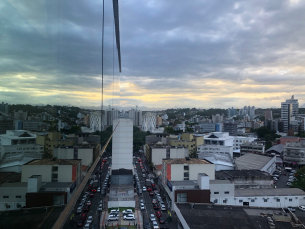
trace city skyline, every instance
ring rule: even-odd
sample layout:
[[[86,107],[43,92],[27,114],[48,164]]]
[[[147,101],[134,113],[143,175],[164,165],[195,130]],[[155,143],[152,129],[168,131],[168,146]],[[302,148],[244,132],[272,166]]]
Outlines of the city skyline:
[[[214,107],[227,108],[250,104],[262,108],[275,107],[280,108],[280,103],[295,94],[302,108],[305,102],[302,86],[305,82],[303,62],[304,62],[303,45],[301,39],[305,30],[298,23],[304,20],[304,1],[288,1],[271,2],[259,1],[251,2],[246,1],[228,2],[214,1],[210,3],[199,1],[178,4],[173,1],[162,2],[158,1],[120,1],[121,44],[122,54],[122,74],[115,74],[115,82],[112,73],[112,62],[105,70],[105,105],[114,105],[120,107],[146,107],[151,108],[196,107],[205,108]],[[12,104],[50,104],[82,106],[100,106],[101,84],[101,1],[72,3],[60,3],[56,1],[52,3],[27,4],[13,0],[3,2],[1,19],[6,22],[3,32],[7,37],[0,39],[0,43],[3,47],[1,61],[2,68],[0,94],[2,101]],[[112,38],[106,37],[105,50],[112,54]],[[110,1],[106,3],[106,26]],[[111,31],[111,26],[106,28],[107,32]],[[106,56],[107,61],[113,56]]]

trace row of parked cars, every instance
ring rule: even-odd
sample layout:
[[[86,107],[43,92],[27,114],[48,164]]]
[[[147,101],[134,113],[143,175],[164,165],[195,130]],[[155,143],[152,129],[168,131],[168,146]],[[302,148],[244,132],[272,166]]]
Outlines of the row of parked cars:
[[[122,212],[123,220],[135,220],[135,216],[132,210],[133,209],[127,209]],[[108,216],[108,221],[117,221],[119,220],[119,216],[120,212],[119,209],[113,210],[111,210]]]

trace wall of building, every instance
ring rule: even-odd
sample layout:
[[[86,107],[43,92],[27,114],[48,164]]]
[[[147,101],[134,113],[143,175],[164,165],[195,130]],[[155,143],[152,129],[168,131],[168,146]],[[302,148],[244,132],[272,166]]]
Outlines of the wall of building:
[[[218,200],[217,203],[222,203],[221,199],[222,200],[226,198],[230,198],[234,197],[234,185],[233,183],[229,184],[229,183],[220,184],[216,184],[210,183],[211,200],[212,198],[214,203],[215,203],[214,200],[216,199]],[[225,193],[225,192],[229,192],[230,193]]]
[[[21,178],[21,182],[27,182],[28,178],[32,176],[33,175],[41,175],[42,177],[42,182],[52,182],[52,165],[23,165],[22,168]]]
[[[112,140],[112,169],[114,170],[123,168],[126,169],[133,169],[133,120],[131,119],[126,119],[120,118],[122,119],[118,119],[114,120],[113,129],[116,127],[116,130],[113,135]]]
[[[15,187],[9,186],[6,187],[0,186],[0,211],[13,210],[19,209],[24,206],[26,205],[26,198],[27,186],[25,185],[22,185],[18,186],[13,186]],[[9,198],[4,198],[4,197],[8,197]],[[22,183],[17,183],[20,184]],[[20,195],[20,199],[19,197]]]
[[[135,201],[108,201],[108,208],[115,208],[122,207],[135,208]]]
[[[42,192],[40,193],[26,193],[26,206],[27,208],[38,207],[47,206],[58,205],[62,205],[67,203],[67,193],[65,192],[48,192],[46,193]]]
[[[89,166],[93,163],[93,149],[89,148],[85,149],[83,148],[79,148],[78,151],[78,158],[76,159],[81,159],[82,161],[82,165]]]
[[[155,166],[156,165],[162,164],[162,159],[166,159],[166,148],[152,148],[152,154],[151,159],[152,157],[152,162]]]
[[[72,178],[73,169],[72,171],[72,165],[59,165],[58,168],[58,182],[74,182],[74,180]]]
[[[251,207],[262,207],[271,208],[269,207],[276,208],[284,208],[289,206],[296,207],[300,206],[304,201],[304,196],[255,196],[251,197],[235,197],[224,198],[222,197],[218,198],[218,203],[214,204],[229,205],[240,206],[247,205]],[[211,202],[215,202],[213,201],[217,198],[211,198]],[[226,203],[222,202],[226,199]]]
[[[58,159],[74,159],[74,149],[72,148],[54,148],[53,151],[53,156],[57,158]]]
[[[178,193],[186,193],[187,195],[187,202],[190,203],[210,203],[210,190],[175,190],[175,202],[177,202],[177,197]]]
[[[198,173],[204,173],[208,175],[211,181],[215,179],[215,165],[213,164],[189,164],[189,174],[189,180],[197,180],[198,178]],[[184,166],[188,164],[171,164],[171,179],[169,180],[176,181],[184,180],[184,172],[186,172],[188,171],[184,171]]]
[[[173,158],[183,158],[188,157],[189,153],[188,148],[170,148],[170,156],[171,160]],[[162,160],[161,163],[162,165]]]

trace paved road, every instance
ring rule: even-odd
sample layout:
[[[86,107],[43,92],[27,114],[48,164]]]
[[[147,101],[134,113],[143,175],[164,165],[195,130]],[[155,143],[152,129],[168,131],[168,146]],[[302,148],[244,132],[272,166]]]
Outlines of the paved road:
[[[89,215],[90,216],[93,216],[93,221],[91,225],[91,229],[99,229],[100,217],[101,212],[97,211],[98,206],[101,200],[103,200],[104,196],[103,196],[99,193],[96,192],[93,198],[91,197],[87,197],[87,200],[91,200],[91,204],[89,212],[87,212],[77,213],[77,209],[80,202],[83,197],[84,193],[88,190],[88,187],[90,180],[89,181],[79,198],[73,209],[72,214],[74,214],[74,218],[72,221],[68,220],[66,222],[63,228],[66,229],[75,228],[75,224],[80,221],[80,217],[82,213],[86,213],[87,219]],[[108,166],[111,162],[109,159],[106,164],[104,166],[102,170],[102,172],[100,172],[100,163],[98,163],[93,173],[92,174],[96,175],[98,179],[99,174],[100,176],[99,180],[100,178],[99,186],[103,186],[102,185],[104,181],[108,170]],[[87,220],[85,220],[83,226],[84,226]]]

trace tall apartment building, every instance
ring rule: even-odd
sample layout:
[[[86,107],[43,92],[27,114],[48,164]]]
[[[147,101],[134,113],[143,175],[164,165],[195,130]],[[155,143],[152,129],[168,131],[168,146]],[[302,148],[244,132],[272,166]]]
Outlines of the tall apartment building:
[[[234,123],[225,123],[223,124],[224,132],[229,132],[229,135],[232,136],[236,136],[237,134],[237,128],[238,124]]]
[[[15,128],[15,121],[11,118],[2,118],[4,119],[0,119],[0,134],[5,134],[7,130],[14,130]],[[0,117],[2,117],[1,115]]]
[[[7,114],[9,111],[9,105],[6,103],[2,102],[0,105],[0,112],[5,113]]]
[[[224,116],[221,114],[215,114],[217,115],[212,115],[212,122],[215,123],[222,123],[223,121]]]
[[[26,120],[28,115],[27,112],[23,112],[22,110],[18,110],[17,112],[14,112],[14,119],[17,120]]]
[[[157,117],[155,113],[153,113],[149,112],[143,115],[142,131],[147,131],[154,132],[156,128],[157,124]]]
[[[281,105],[281,118],[284,123],[284,132],[288,132],[288,131],[290,128],[291,121],[295,120],[294,119],[298,114],[299,105],[298,100],[293,97],[295,96],[292,96],[291,99],[287,99],[286,102],[282,102]]]
[[[136,126],[141,126],[142,124],[142,111],[137,109],[137,107],[134,111],[134,109],[128,111],[129,117],[131,119],[133,119],[133,125]]]
[[[271,112],[271,110],[267,110],[266,112],[265,110],[265,120],[273,120],[272,110]]]
[[[227,117],[230,118],[236,115],[237,113],[237,109],[232,107],[233,108],[228,108],[227,111]]]
[[[291,121],[293,117],[292,116],[292,105],[291,103],[283,102],[281,104],[281,119],[283,123],[284,124],[283,129],[284,132],[288,132],[288,131],[290,128]]]
[[[305,140],[302,140],[298,142],[286,142],[284,149],[283,160],[284,164],[289,166],[294,165],[302,166],[305,165],[305,153],[304,155],[305,149]]]

